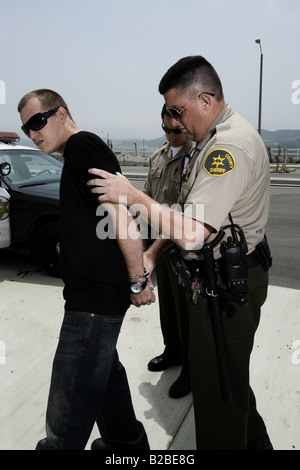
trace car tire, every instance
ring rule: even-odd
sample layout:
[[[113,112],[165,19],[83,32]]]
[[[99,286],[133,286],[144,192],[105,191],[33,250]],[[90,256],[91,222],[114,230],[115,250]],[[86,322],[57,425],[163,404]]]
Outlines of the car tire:
[[[39,231],[36,237],[34,247],[34,252],[36,257],[38,261],[45,270],[52,275],[58,277],[60,276],[59,244],[59,230],[57,221],[53,221],[45,224]]]

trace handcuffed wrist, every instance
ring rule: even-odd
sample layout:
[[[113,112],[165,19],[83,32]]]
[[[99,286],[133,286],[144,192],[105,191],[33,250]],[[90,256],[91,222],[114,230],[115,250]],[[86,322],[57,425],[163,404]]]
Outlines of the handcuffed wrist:
[[[133,275],[129,276],[129,279],[147,278],[149,274],[149,273],[144,267],[144,272],[143,274]]]

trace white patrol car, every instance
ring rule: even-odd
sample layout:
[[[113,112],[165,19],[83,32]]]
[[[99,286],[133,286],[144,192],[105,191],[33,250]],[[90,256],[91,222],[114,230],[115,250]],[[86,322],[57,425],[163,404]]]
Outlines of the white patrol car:
[[[59,186],[63,164],[50,155],[46,155],[37,149],[16,144],[20,140],[17,134],[9,132],[0,132],[0,248],[29,249],[37,258],[42,267],[50,273],[59,276],[59,248],[58,231],[59,209]]]

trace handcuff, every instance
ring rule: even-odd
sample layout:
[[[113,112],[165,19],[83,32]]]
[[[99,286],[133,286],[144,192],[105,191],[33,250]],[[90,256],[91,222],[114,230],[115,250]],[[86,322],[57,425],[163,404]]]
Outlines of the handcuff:
[[[140,275],[132,276],[129,277],[132,279],[137,279],[143,277],[146,279],[142,282],[135,281],[130,283],[129,287],[131,295],[132,294],[139,294],[146,288],[147,282],[147,278],[149,274],[149,272],[145,270],[144,274]]]

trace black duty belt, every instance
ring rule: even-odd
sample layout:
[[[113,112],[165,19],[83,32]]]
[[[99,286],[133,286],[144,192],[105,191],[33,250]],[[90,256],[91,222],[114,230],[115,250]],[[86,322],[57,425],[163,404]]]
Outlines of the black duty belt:
[[[202,260],[189,260],[191,261],[184,260],[190,272],[193,273],[198,269],[202,272],[203,272],[204,265],[204,261]],[[255,251],[248,255],[246,255],[246,261],[248,268],[252,268],[258,265],[259,264],[259,260]],[[216,262],[217,266],[221,267],[222,265],[222,258],[219,258]]]
[[[255,251],[248,255],[246,255],[246,263],[248,268],[252,268],[258,265],[259,264],[259,260]],[[220,267],[221,268],[223,264],[223,262],[222,258],[218,258],[220,259],[216,260],[216,265]]]
[[[193,273],[198,269],[201,271],[199,272],[203,272],[204,264],[204,260],[184,260],[185,263],[187,267],[191,274],[192,273]]]
[[[246,258],[247,266],[250,268],[254,267],[259,264],[259,260],[254,250],[251,254],[247,255],[246,254]]]

